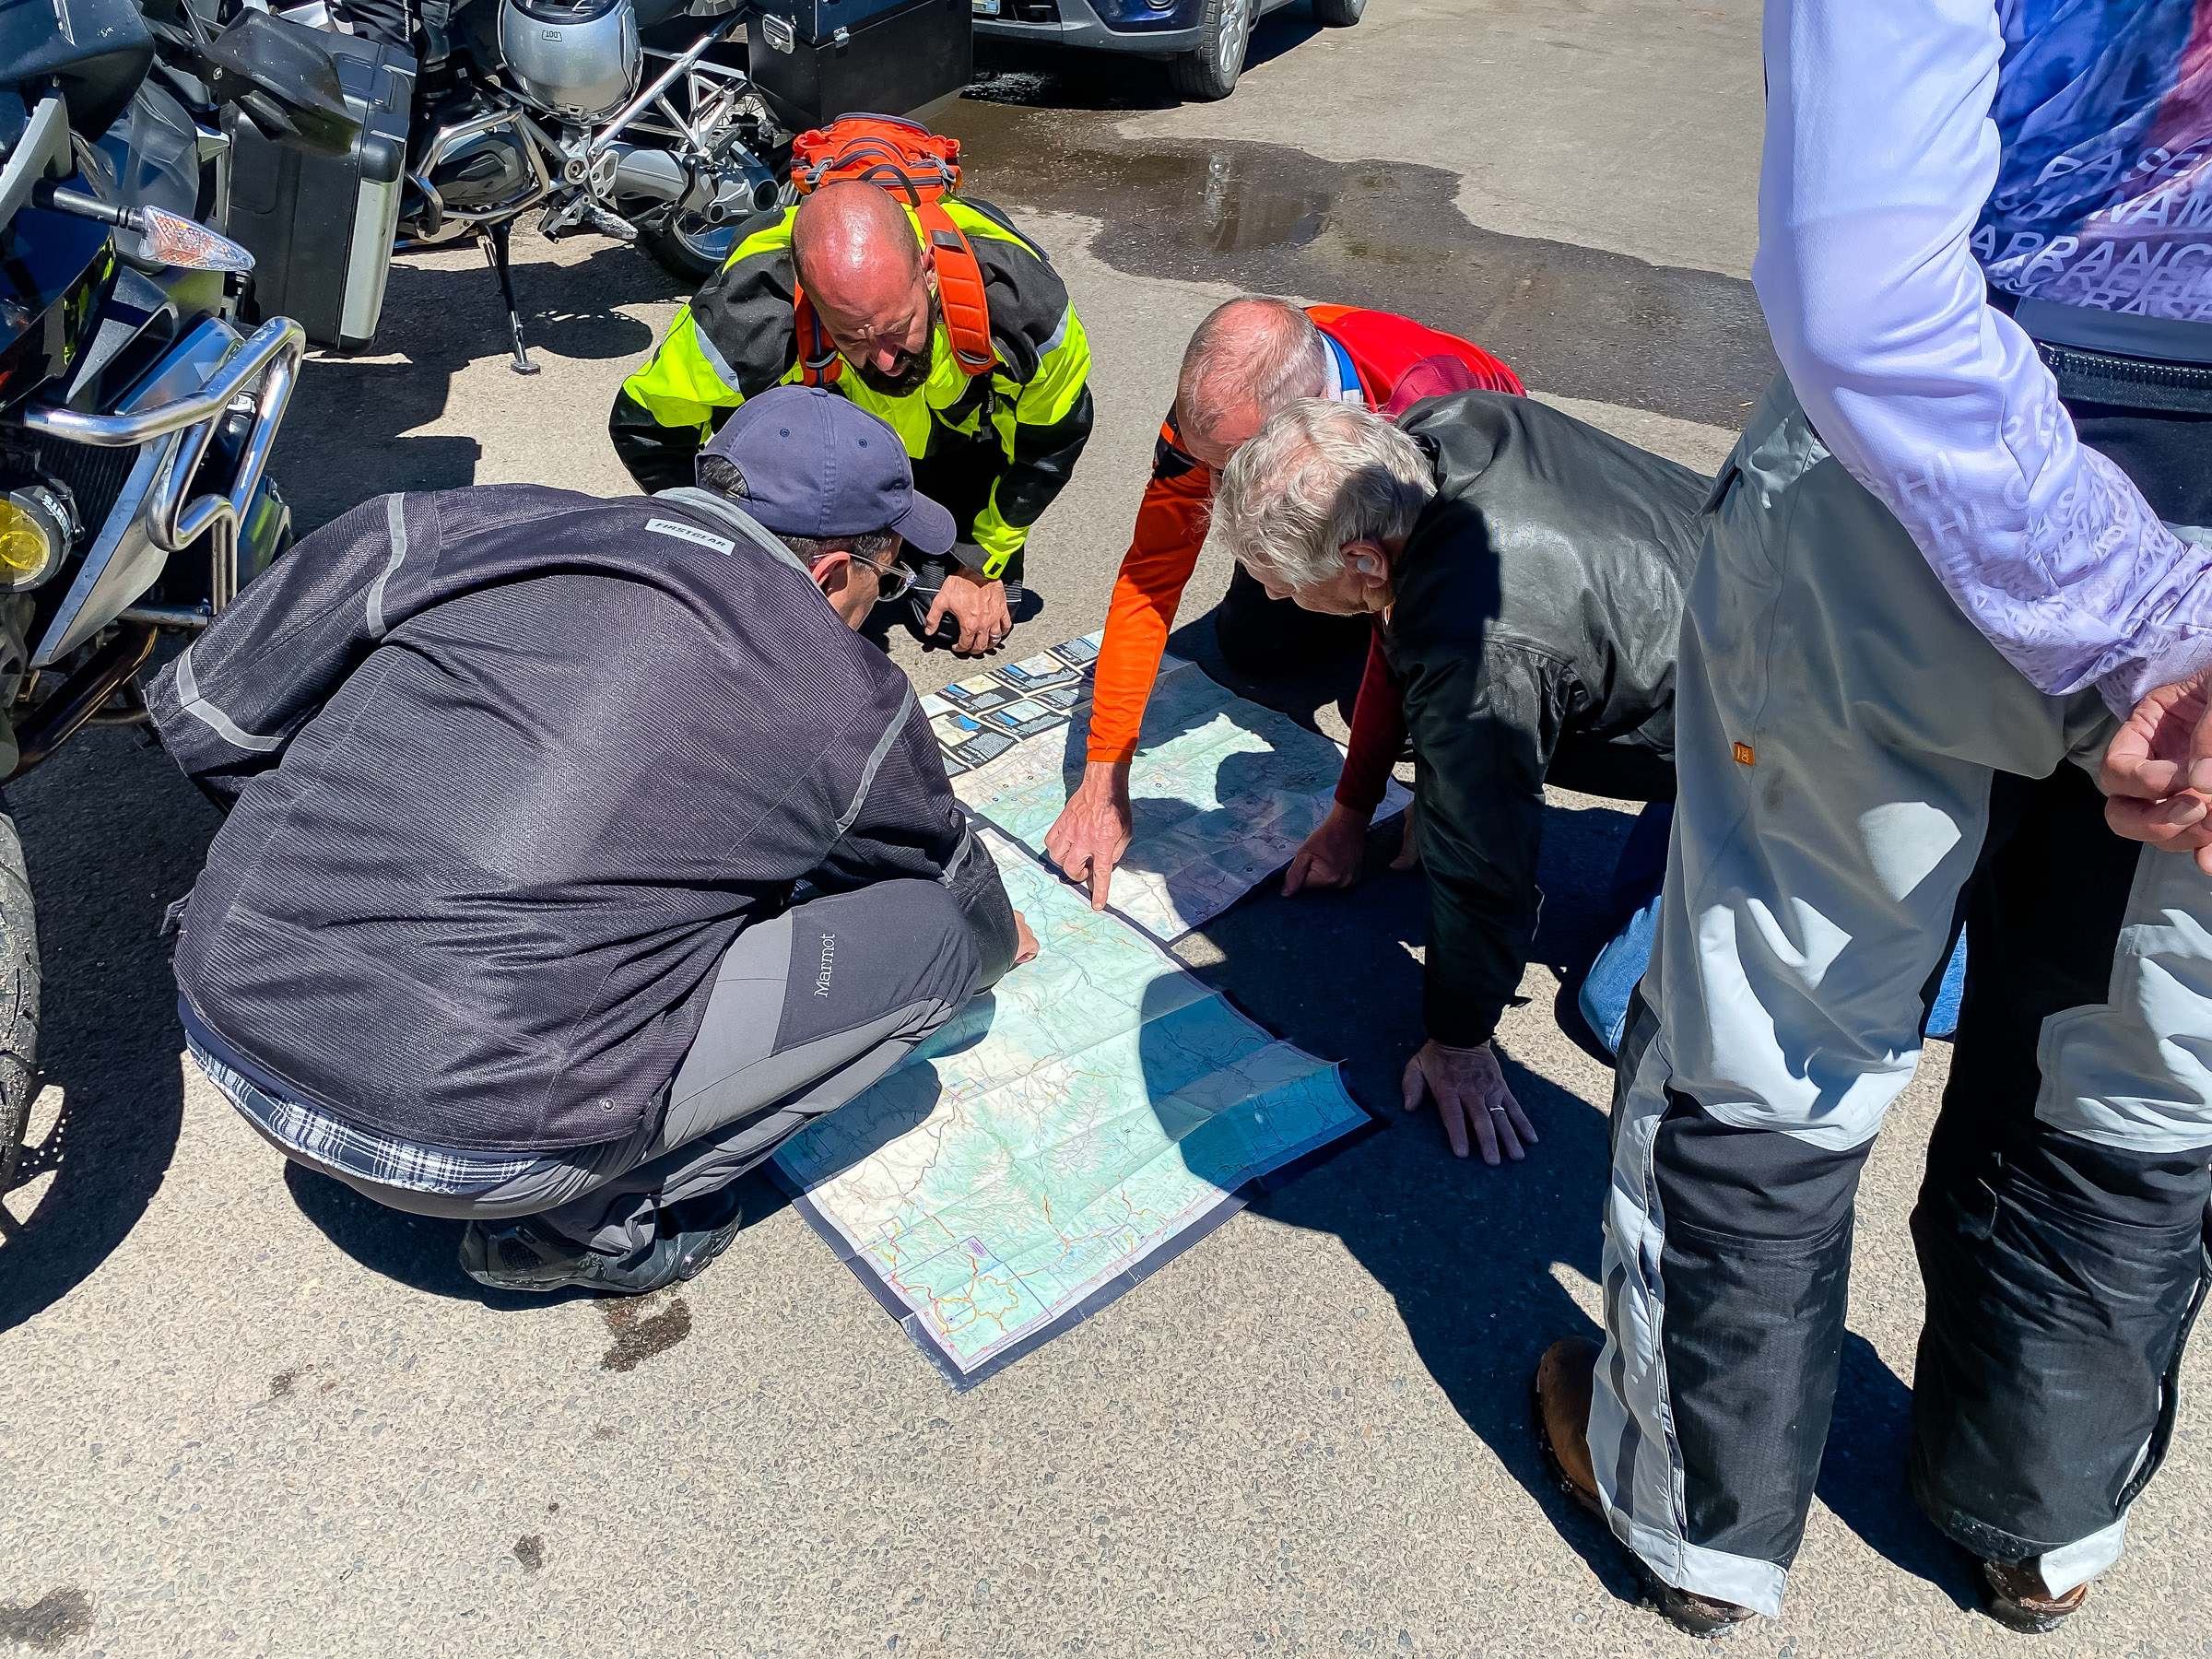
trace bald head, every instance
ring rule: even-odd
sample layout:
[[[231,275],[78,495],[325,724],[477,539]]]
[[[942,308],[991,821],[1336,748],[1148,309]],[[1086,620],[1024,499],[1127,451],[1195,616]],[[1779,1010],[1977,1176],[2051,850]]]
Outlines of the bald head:
[[[911,394],[927,381],[932,366],[934,267],[904,210],[888,192],[870,182],[847,181],[827,184],[802,201],[793,221],[791,243],[794,272],[830,342],[868,384],[887,395]]]
[[[816,301],[841,310],[865,309],[879,289],[904,294],[916,279],[922,261],[921,247],[907,216],[888,191],[860,180],[830,182],[802,200],[793,223],[791,247],[799,279]]]
[[[1186,348],[1177,385],[1176,410],[1184,445],[1194,458],[1218,471],[1270,415],[1296,399],[1319,395],[1324,391],[1326,347],[1302,307],[1265,296],[1244,296],[1220,305],[1202,322]]]

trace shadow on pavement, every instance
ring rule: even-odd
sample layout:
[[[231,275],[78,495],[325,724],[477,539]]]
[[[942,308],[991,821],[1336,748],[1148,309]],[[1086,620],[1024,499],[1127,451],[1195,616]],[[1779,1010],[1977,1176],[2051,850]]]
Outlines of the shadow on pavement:
[[[460,1220],[414,1216],[381,1206],[341,1182],[288,1160],[284,1166],[284,1183],[300,1212],[335,1248],[365,1268],[425,1294],[475,1302],[494,1312],[520,1312],[595,1296],[581,1289],[545,1294],[495,1290],[475,1282],[459,1266],[457,1253],[465,1224]],[[741,1229],[749,1229],[787,1205],[788,1200],[761,1168],[739,1180],[743,1199]]]
[[[63,1091],[60,1121],[41,1135],[39,1112],[0,1232],[0,1330],[10,1329],[41,1312],[89,1277],[124,1240],[159,1190],[174,1153],[182,1122],[182,1032],[175,1019],[171,941],[158,936],[165,908],[194,883],[219,818],[159,748],[147,747],[135,729],[88,731],[6,794],[23,837],[34,898],[43,971],[40,1061],[46,1083]]]
[[[1602,1336],[1560,1280],[1562,1270],[1594,1283],[1599,1274],[1599,1211],[1607,1160],[1607,1119],[1573,1094],[1508,1057],[1505,1075],[1543,1136],[1524,1163],[1494,1168],[1452,1157],[1433,1109],[1408,1115],[1401,1108],[1400,1071],[1421,1040],[1421,968],[1409,948],[1426,940],[1428,900],[1425,877],[1384,868],[1398,841],[1394,822],[1370,833],[1366,880],[1353,891],[1279,899],[1272,888],[1206,928],[1226,960],[1194,971],[1285,1038],[1315,1053],[1344,1056],[1347,1087],[1391,1127],[1253,1206],[1278,1223],[1335,1234],[1393,1300],[1421,1361],[1464,1419],[1544,1507],[1567,1542],[1617,1596],[1636,1601],[1640,1587],[1603,1525],[1552,1488],[1530,1425],[1530,1382],[1542,1349],[1563,1335]],[[1604,888],[1578,875],[1591,840],[1625,838],[1628,814],[1551,811],[1542,869],[1548,900],[1538,957],[1563,953],[1572,942],[1555,921],[1596,912]],[[1300,962],[1330,962],[1326,977],[1300,972]],[[1576,904],[1555,902],[1585,884]]]
[[[451,489],[474,483],[482,448],[470,435],[418,433],[448,411],[453,377],[480,359],[505,355],[508,325],[496,281],[481,262],[433,265],[404,254],[392,267],[376,358],[316,357],[300,378],[272,464],[294,509],[297,529],[303,535],[364,500],[390,491]],[[617,310],[621,305],[684,297],[681,286],[636,251],[608,242],[572,265],[551,263],[543,241],[524,237],[516,242],[515,282],[530,347],[571,359],[643,359],[654,343],[651,326]]]
[[[1281,712],[1310,730],[1319,730],[1317,713],[1331,705],[1348,726],[1366,662],[1366,642],[1355,636],[1348,637],[1342,650],[1315,658],[1300,671],[1261,678],[1232,668],[1223,654],[1214,629],[1213,607],[1218,597],[1199,593],[1185,593],[1186,609],[1204,604],[1207,608],[1170,633],[1167,653],[1193,662],[1234,694]]]
[[[1818,1499],[1869,1547],[1895,1567],[1929,1582],[1966,1612],[1978,1611],[1982,1600],[1975,1576],[1961,1554],[1929,1523],[1911,1496],[1904,1478],[1912,1399],[1911,1386],[1893,1373],[1863,1335],[1846,1332],[1836,1403],[1816,1492]]]
[[[1394,1300],[1421,1360],[1463,1418],[1545,1509],[1564,1539],[1617,1596],[1638,1602],[1643,1591],[1605,1524],[1556,1488],[1542,1464],[1531,1422],[1531,1382],[1542,1350],[1562,1335],[1604,1336],[1559,1281],[1562,1269],[1595,1285],[1600,1276],[1600,1214],[1609,1160],[1607,1115],[1507,1056],[1505,1075],[1544,1138],[1524,1163],[1494,1169],[1451,1156],[1434,1110],[1402,1112],[1399,1074],[1421,1040],[1421,969],[1411,949],[1427,940],[1429,895],[1421,873],[1387,871],[1400,834],[1394,821],[1370,832],[1364,882],[1349,893],[1313,893],[1285,901],[1273,880],[1203,931],[1226,959],[1194,971],[1280,1036],[1315,1054],[1345,1057],[1344,1078],[1357,1099],[1389,1120],[1392,1132],[1374,1136],[1253,1206],[1277,1222],[1335,1234]],[[1965,1610],[1979,1605],[1970,1571],[1912,1502],[1902,1477],[1912,1394],[1861,1335],[1850,1334],[1818,1495],[1841,1522],[1894,1567],[1932,1583]],[[1553,969],[1588,958],[1610,919],[1609,878],[1639,809],[1628,805],[1547,811],[1539,878],[1545,903],[1531,959]],[[1169,646],[1250,696],[1311,724],[1312,712],[1338,696],[1347,718],[1359,665],[1328,665],[1300,682],[1254,682],[1226,668],[1205,615],[1176,632]],[[1301,964],[1326,962],[1326,975],[1304,972]]]

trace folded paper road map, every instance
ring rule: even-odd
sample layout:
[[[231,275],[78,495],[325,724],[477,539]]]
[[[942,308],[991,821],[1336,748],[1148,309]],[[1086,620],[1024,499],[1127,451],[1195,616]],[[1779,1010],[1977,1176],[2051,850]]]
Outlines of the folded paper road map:
[[[1235,696],[1191,662],[1165,655],[1146,712],[1130,780],[1134,823],[1133,842],[1109,885],[1112,908],[1161,941],[1169,943],[1223,912],[1268,875],[1287,865],[1306,836],[1328,815],[1345,753],[1339,745],[1277,712]],[[943,688],[922,700],[939,739],[955,793],[973,813],[1042,860],[1046,833],[1082,777],[1090,710],[1090,677],[1100,636],[1093,635]],[[1394,781],[1377,815],[1385,819],[1405,808],[1410,794]]]
[[[1255,1189],[1282,1182],[1372,1122],[1344,1088],[1335,1067],[1270,1037],[1125,921],[1090,909],[1085,896],[1001,835],[981,832],[1041,951],[963,1011],[873,1088],[785,1145],[774,1162],[799,1208],[959,1390],[971,1387],[1101,1307],[1226,1220]]]

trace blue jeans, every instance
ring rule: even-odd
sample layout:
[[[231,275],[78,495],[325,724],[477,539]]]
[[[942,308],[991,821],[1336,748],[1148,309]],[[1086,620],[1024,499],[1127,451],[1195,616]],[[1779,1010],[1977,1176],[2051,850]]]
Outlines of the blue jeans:
[[[1648,966],[1656,926],[1673,812],[1672,803],[1649,804],[1641,812],[1622,852],[1612,878],[1608,912],[1616,920],[1593,960],[1571,977],[1566,989],[1587,1030],[1567,1033],[1605,1061],[1617,1059],[1631,1010],[1634,993]],[[1961,929],[1927,1017],[1925,1036],[1950,1038],[1957,1030],[1965,980],[1968,944]]]

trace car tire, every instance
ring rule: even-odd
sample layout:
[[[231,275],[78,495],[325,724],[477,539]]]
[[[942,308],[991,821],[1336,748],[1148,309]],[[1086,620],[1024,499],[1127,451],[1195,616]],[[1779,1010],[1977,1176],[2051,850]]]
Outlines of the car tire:
[[[1254,0],[1207,0],[1202,22],[1201,44],[1194,51],[1178,55],[1169,61],[1170,82],[1179,96],[1194,101],[1217,101],[1229,97],[1235,88],[1250,41]]]
[[[1358,24],[1363,15],[1366,0],[1312,0],[1312,11],[1315,21],[1324,28],[1349,28]]]

